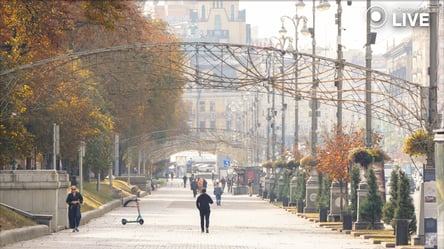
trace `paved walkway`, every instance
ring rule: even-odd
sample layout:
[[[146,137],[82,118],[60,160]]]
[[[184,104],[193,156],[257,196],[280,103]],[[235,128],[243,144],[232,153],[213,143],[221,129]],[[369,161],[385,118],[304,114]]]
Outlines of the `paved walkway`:
[[[3,249],[53,249],[68,248],[91,249],[110,249],[117,248],[134,249],[143,248],[180,249],[213,248],[248,249],[252,248],[263,249],[267,248],[278,249],[294,248],[301,249],[315,249],[319,248],[338,249],[360,249],[381,248],[376,245],[372,245],[368,241],[318,227],[315,224],[268,203],[257,197],[223,195],[222,200],[222,206],[213,205],[212,209],[209,234],[200,232],[199,217],[191,190],[182,186],[178,179],[140,199],[141,213],[145,223],[141,225],[134,223],[122,225],[120,219],[134,220],[137,216],[137,210],[135,206],[127,207],[120,207],[80,227],[80,232],[76,233],[67,230],[30,240],[8,245]],[[210,184],[207,192],[212,193],[212,188]]]

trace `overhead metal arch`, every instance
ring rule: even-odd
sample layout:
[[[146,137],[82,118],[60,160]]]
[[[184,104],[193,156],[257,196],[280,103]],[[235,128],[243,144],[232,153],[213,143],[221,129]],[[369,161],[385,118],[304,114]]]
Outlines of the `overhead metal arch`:
[[[267,47],[231,44],[196,42],[198,43],[181,42],[177,43],[138,44],[119,46],[72,53],[5,70],[0,72],[0,80],[6,92],[1,95],[7,95],[23,82],[33,81],[37,82],[49,74],[57,74],[58,79],[67,79],[80,83],[90,80],[96,82],[114,81],[125,84],[129,74],[151,75],[156,73],[156,58],[168,60],[171,70],[175,70],[186,79],[187,83],[182,89],[220,89],[267,93],[271,91],[302,99],[309,100],[313,97],[311,93],[313,83],[312,68],[316,68],[315,77],[318,85],[316,98],[323,104],[335,107],[338,101],[338,92],[334,82],[342,80],[342,105],[344,109],[364,115],[367,105],[365,96],[366,92],[365,84],[368,71],[365,67],[324,57]],[[381,72],[371,70],[372,90],[372,117],[411,131],[424,127],[420,94],[422,86]],[[92,68],[100,68],[99,73],[85,74],[81,77],[72,77]],[[0,112],[7,109],[8,102],[0,96]],[[147,87],[146,91],[168,91],[160,86]],[[336,74],[338,65],[342,66],[344,78],[338,79]],[[136,94],[140,90],[121,92],[117,88],[115,94]],[[130,73],[123,64],[135,65]],[[166,151],[174,145],[162,148]],[[55,93],[55,89],[46,89]]]
[[[179,152],[193,150],[216,154],[220,153],[225,154],[235,153],[239,154],[243,153],[253,145],[256,145],[265,147],[267,142],[266,138],[258,138],[245,134],[234,131],[221,129],[201,129],[195,128],[190,130],[185,134],[176,133],[177,135],[161,137],[155,135],[159,132],[154,132],[135,137],[131,139],[125,139],[121,141],[129,148],[134,147],[144,152],[148,160],[153,163],[169,159],[169,156]]]
[[[72,80],[73,73],[95,67],[108,68],[102,75],[89,75],[97,81],[112,80],[124,82],[127,73],[151,74],[156,72],[148,69],[156,66],[151,59],[147,65],[146,55],[149,54],[155,58],[165,57],[169,53],[176,53],[178,56],[168,57],[171,67],[178,70],[189,81],[185,88],[219,89],[227,89],[243,91],[266,92],[272,88],[278,93],[283,93],[289,96],[297,96],[308,100],[312,97],[310,88],[313,84],[311,68],[312,62],[316,63],[316,77],[319,81],[317,96],[320,103],[335,106],[338,100],[335,84],[338,60],[317,56],[310,54],[292,52],[269,47],[263,47],[244,45],[198,42],[194,43],[182,42],[181,43],[139,44],[128,45],[84,51],[59,56],[39,61],[0,72],[0,80],[6,85],[6,89],[12,90],[17,83],[24,81],[38,80],[49,72],[54,71],[61,77],[68,77]],[[372,88],[372,117],[393,124],[412,131],[424,126],[421,114],[420,85],[380,72],[371,70]],[[365,84],[367,68],[342,61],[343,75],[342,98],[343,108],[361,114],[365,114],[365,95],[366,91]],[[129,63],[142,65],[131,72],[118,69],[125,63]],[[5,102],[0,100],[0,110],[4,109]],[[269,70],[282,65],[284,70]],[[153,86],[150,90],[168,90]],[[295,85],[295,75],[298,76],[297,92]],[[278,64],[280,60],[284,61],[284,65]]]

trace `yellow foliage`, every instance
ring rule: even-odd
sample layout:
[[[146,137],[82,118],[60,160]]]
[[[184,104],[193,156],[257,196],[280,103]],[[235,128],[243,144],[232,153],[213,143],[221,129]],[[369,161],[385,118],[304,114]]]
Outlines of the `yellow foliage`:
[[[429,134],[427,130],[416,130],[412,135],[407,137],[404,141],[403,148],[402,147],[403,152],[411,156],[420,156],[427,155],[431,152],[433,151],[433,137]]]

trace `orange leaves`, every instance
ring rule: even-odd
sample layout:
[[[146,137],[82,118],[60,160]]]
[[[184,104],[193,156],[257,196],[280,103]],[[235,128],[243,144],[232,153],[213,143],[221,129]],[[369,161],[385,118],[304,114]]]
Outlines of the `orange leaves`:
[[[348,133],[341,132],[335,127],[330,134],[324,134],[324,143],[323,147],[319,149],[318,153],[318,157],[319,163],[317,167],[318,171],[327,173],[331,179],[340,179],[348,181],[349,178],[348,173],[348,169],[349,163],[348,156],[350,152],[356,147],[363,146],[363,142],[364,130],[362,129],[358,131],[351,131]]]

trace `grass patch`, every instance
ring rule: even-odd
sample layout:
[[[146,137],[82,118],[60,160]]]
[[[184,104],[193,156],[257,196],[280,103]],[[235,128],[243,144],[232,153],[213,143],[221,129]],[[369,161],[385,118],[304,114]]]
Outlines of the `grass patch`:
[[[37,223],[11,210],[10,209],[3,206],[0,206],[0,230],[8,230],[16,228],[30,226],[37,225]]]
[[[101,182],[100,183],[99,191],[97,191],[97,182],[92,182],[84,183],[83,188],[84,205],[82,205],[82,212],[90,211],[99,207],[115,199],[115,191],[121,191],[123,197],[130,196],[131,194],[130,186],[124,181],[118,180],[112,180],[113,186],[114,187],[110,187],[108,180]],[[19,228],[29,226],[37,225],[37,223],[32,220],[21,215],[7,208],[0,206],[0,230],[7,230]]]

